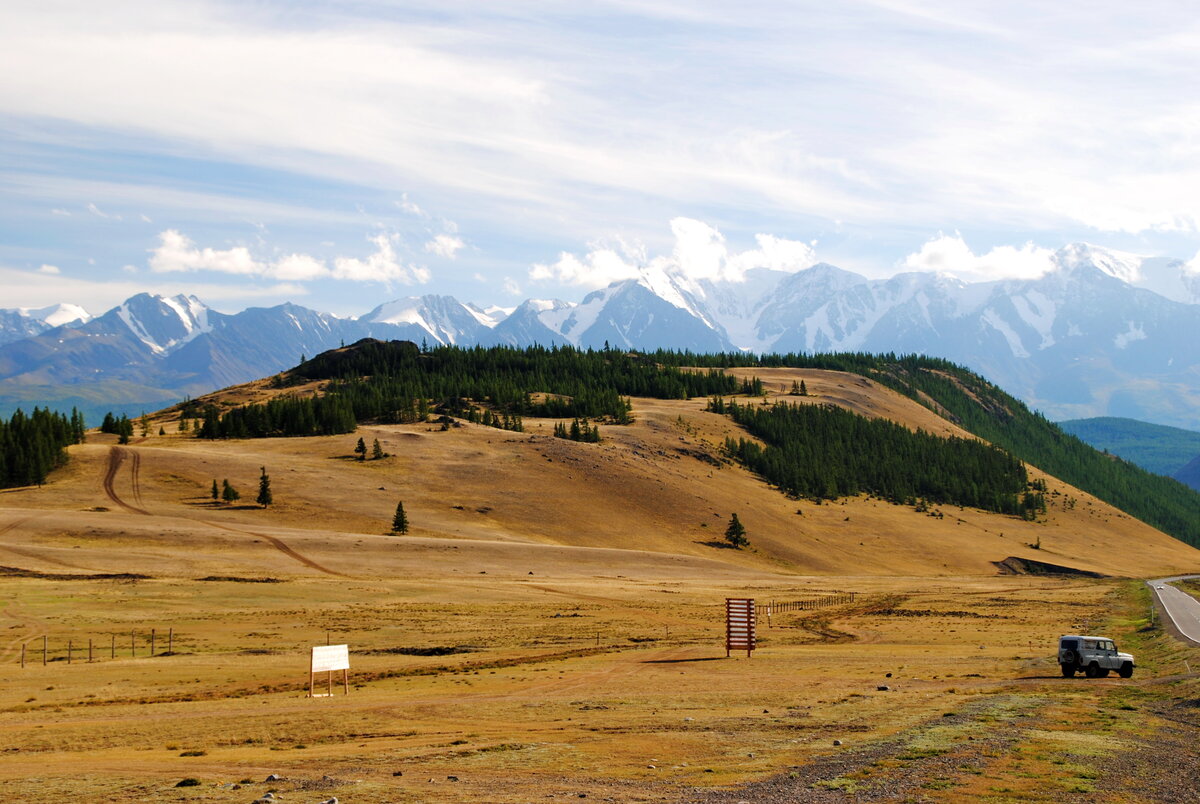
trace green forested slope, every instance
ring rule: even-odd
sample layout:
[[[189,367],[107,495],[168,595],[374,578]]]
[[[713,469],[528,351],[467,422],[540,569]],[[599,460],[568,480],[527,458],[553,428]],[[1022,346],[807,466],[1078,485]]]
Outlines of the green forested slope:
[[[874,355],[859,353],[805,355],[799,354],[754,356],[741,354],[701,355],[659,352],[654,359],[679,365],[721,366],[784,366],[848,371],[870,377],[941,413],[948,413],[951,419],[968,431],[1015,454],[1019,458],[1194,546],[1200,546],[1200,494],[1175,480],[1149,472],[1125,460],[1099,452],[973,372],[942,359],[919,356]]]

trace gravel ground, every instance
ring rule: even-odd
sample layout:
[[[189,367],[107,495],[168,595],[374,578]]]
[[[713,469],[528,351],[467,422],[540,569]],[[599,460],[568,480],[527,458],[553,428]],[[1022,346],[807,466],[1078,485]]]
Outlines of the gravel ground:
[[[930,721],[894,738],[844,750],[757,782],[732,789],[697,791],[683,799],[690,804],[783,804],[890,801],[899,800],[916,802],[944,800],[953,796],[953,780],[963,774],[963,767],[984,767],[988,757],[1006,753],[1019,737],[1019,727],[1031,719],[1028,715],[988,726],[986,737],[962,740],[944,753],[911,758],[911,744],[933,729],[968,725],[981,711],[1017,700],[1004,697],[992,697],[971,704],[955,715]],[[880,761],[905,757],[903,764],[845,789],[828,786],[834,780],[860,771]],[[1077,800],[1068,795],[1056,797],[1060,802]],[[1091,800],[1081,796],[1078,801]]]
[[[983,769],[998,756],[1010,755],[1026,729],[1038,727],[1036,712],[1030,709],[1031,699],[1016,701],[1025,705],[1026,714],[1002,721],[988,720],[985,736],[958,741],[945,753],[911,759],[911,744],[935,726],[964,725],[998,702],[994,697],[966,708],[962,713],[932,721],[908,731],[899,737],[845,750],[762,780],[732,789],[690,791],[682,800],[688,804],[788,804],[899,801],[912,802],[965,801],[954,780],[963,780],[972,768]],[[1102,800],[1126,802],[1200,803],[1200,701],[1165,701],[1153,712],[1164,719],[1153,735],[1141,738],[1122,735],[1123,741],[1137,743],[1137,749],[1100,756],[1066,756],[1067,761],[1096,769],[1095,793],[1065,792],[1058,785],[1039,792],[1033,799],[1070,803]],[[844,789],[829,784],[884,760],[904,759],[902,763],[884,770],[876,767],[874,776]]]
[[[1172,803],[1179,802],[1200,803],[1200,707],[1200,701],[1176,701],[1157,707],[1156,713],[1166,721],[1151,738],[1137,738],[1138,749],[1106,757],[1103,763],[1103,774],[1098,783],[1100,789],[1111,792],[1139,796],[1142,801]]]

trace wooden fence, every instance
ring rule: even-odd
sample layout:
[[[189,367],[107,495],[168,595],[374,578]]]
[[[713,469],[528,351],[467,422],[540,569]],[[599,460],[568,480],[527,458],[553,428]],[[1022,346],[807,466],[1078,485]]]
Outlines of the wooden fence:
[[[857,592],[844,592],[825,595],[803,600],[793,601],[771,601],[763,607],[767,618],[768,626],[772,627],[771,619],[773,615],[789,612],[813,610],[830,606],[851,604],[856,601]]]
[[[23,669],[28,664],[40,664],[44,666],[51,662],[65,661],[69,665],[77,662],[90,663],[105,657],[109,658],[172,655],[175,641],[174,631],[172,626],[161,636],[156,628],[140,634],[141,642],[137,630],[130,631],[128,635],[111,633],[108,640],[66,638],[64,647],[61,638],[57,640],[57,647],[52,649],[48,635],[20,645],[20,664]],[[165,650],[160,650],[160,646],[165,646]]]

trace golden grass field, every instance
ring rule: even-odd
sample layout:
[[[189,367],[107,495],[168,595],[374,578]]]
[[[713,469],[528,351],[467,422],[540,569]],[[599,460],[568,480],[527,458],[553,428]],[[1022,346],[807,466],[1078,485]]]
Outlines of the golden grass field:
[[[151,435],[125,447],[94,433],[44,487],[0,492],[0,566],[16,569],[0,579],[0,793],[10,800],[249,802],[272,789],[286,802],[528,801],[586,797],[612,801],[1068,800],[1154,800],[1164,750],[1187,762],[1200,656],[1150,621],[1150,600],[1138,579],[1200,570],[1200,553],[1050,477],[1051,507],[1041,523],[944,506],[939,517],[863,497],[825,505],[789,499],[719,455],[731,421],[703,411],[704,401],[635,400],[631,427],[603,427],[601,445],[550,438],[553,421],[526,420],[526,434],[468,425],[442,432],[430,425],[365,426],[352,436],[205,443],[176,432],[175,420],[156,416]],[[928,410],[863,378],[829,371],[757,370],[772,389],[804,378],[813,398],[931,430],[957,432]],[[851,590],[856,601],[761,621],[759,651],[725,658],[722,613],[726,596],[785,601]],[[1059,633],[1100,630],[1139,656],[1134,679],[1060,679],[1052,656]],[[329,640],[351,648],[350,695],[306,698],[308,649]],[[993,563],[1011,555],[1113,575],[1103,580],[999,575]],[[719,545],[732,511],[745,523],[752,547],[737,552]],[[212,481],[229,478],[246,504],[217,505],[208,498]],[[380,441],[390,458],[359,463],[351,451],[359,436]],[[275,505],[263,510],[251,502],[261,466],[271,475]],[[399,499],[413,526],[406,537],[387,533]],[[149,656],[150,629],[161,654],[173,629],[173,654]],[[267,394],[261,383],[228,394]],[[91,578],[132,572],[145,578]]]

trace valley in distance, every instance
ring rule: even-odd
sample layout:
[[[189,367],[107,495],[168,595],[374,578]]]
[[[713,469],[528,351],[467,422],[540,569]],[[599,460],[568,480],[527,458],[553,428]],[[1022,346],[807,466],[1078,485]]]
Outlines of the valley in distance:
[[[1085,447],[975,375],[941,362],[853,354],[804,366],[675,353],[520,349],[462,350],[365,341],[321,355],[284,374],[225,389],[131,422],[133,436],[92,431],[41,484],[0,490],[0,792],[10,801],[111,801],[306,802],[750,801],[1159,801],[1195,798],[1200,652],[1165,625],[1146,580],[1200,571],[1200,494]],[[1138,661],[1133,678],[1061,678],[1054,651],[1060,634],[1107,635]],[[349,694],[308,698],[310,648],[328,642],[350,646]],[[725,657],[724,600],[749,597],[759,605],[757,650]],[[837,435],[885,425],[878,440],[927,457],[915,465]],[[724,537],[735,513],[750,544],[736,549]],[[807,604],[766,618],[770,601]],[[226,480],[241,499],[213,499]],[[254,502],[265,474],[272,503]],[[737,456],[762,456],[758,475]],[[808,419],[822,416],[829,406],[856,416]],[[599,442],[571,439],[597,427]],[[408,526],[393,531],[401,502]],[[787,456],[818,455],[799,468]],[[811,453],[818,440],[842,449]]]

